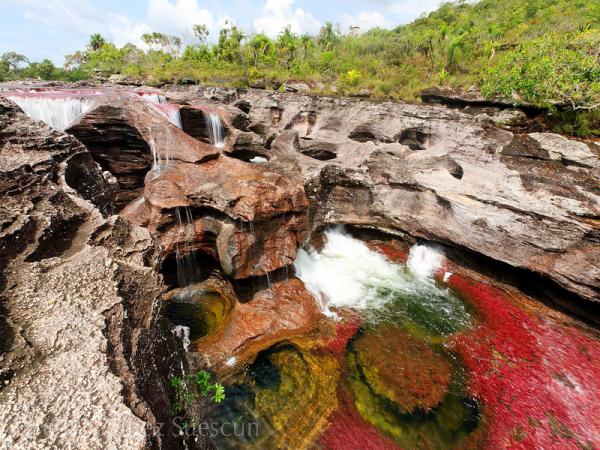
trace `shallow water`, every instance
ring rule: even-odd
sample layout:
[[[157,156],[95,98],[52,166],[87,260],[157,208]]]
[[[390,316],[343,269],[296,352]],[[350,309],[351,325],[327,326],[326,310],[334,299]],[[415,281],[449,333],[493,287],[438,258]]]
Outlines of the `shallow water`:
[[[330,448],[346,445],[358,437],[357,445],[361,445],[361,432],[378,435],[385,448],[401,447],[416,448],[447,448],[455,446],[476,429],[479,421],[479,405],[466,392],[464,371],[442,344],[449,334],[470,326],[471,318],[464,303],[448,289],[437,285],[432,276],[441,263],[442,255],[427,248],[418,249],[417,260],[405,265],[395,264],[337,228],[326,233],[326,242],[321,251],[302,251],[296,262],[297,274],[315,296],[323,311],[348,339],[338,350],[306,341],[278,345],[260,354],[243,376],[243,381],[229,387],[227,400],[216,409],[213,420],[218,424],[239,419],[245,423],[258,423],[259,432],[252,437],[219,436],[216,440],[217,448],[305,448],[316,444]],[[331,434],[331,423],[339,422],[347,426]]]
[[[597,432],[600,426],[597,394],[600,390],[600,340],[595,332],[516,292],[447,271],[448,264],[438,249],[421,245],[413,247],[407,256],[390,243],[372,242],[367,245],[338,230],[327,231],[323,249],[302,251],[295,264],[298,273],[329,319],[322,336],[297,338],[262,351],[248,369],[226,381],[227,399],[215,408],[209,420],[218,428],[224,424],[243,433],[219,433],[213,441],[219,449],[301,449],[305,448],[342,449],[557,448],[597,448],[600,442]]]
[[[218,293],[197,291],[189,293],[184,292],[181,296],[171,299],[165,306],[163,314],[176,326],[183,326],[189,328],[189,338],[191,342],[196,341],[215,332],[218,327],[221,323],[226,313],[226,302]]]

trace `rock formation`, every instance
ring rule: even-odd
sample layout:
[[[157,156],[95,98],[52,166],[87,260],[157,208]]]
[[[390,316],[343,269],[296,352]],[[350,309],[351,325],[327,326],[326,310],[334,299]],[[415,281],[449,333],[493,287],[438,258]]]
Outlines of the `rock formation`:
[[[179,448],[183,442],[171,432],[169,415],[170,393],[167,383],[169,375],[179,374],[186,363],[180,341],[164,325],[158,313],[160,286],[155,248],[148,230],[136,227],[116,216],[108,216],[115,192],[112,175],[102,172],[84,146],[73,137],[28,119],[14,104],[0,97],[0,194],[1,198],[0,267],[0,330],[2,334],[0,353],[0,441],[9,448],[141,448],[148,447]]]
[[[542,277],[550,284],[559,286],[579,297],[578,301],[595,309],[600,296],[600,249],[597,220],[600,207],[598,145],[545,133],[526,134],[477,123],[471,115],[442,107],[387,103],[376,104],[357,100],[320,98],[248,91],[234,101],[250,104],[249,128],[270,143],[268,166],[284,173],[301,173],[310,204],[311,231],[330,224],[345,223],[423,238],[475,253]]]
[[[169,392],[165,383],[186,365],[181,343],[163,324],[159,314],[162,290],[178,288],[170,262],[202,257],[203,273],[188,281],[210,284],[231,302],[226,321],[213,335],[190,347],[194,367],[205,364],[224,373],[274,344],[315,331],[320,313],[308,292],[290,269],[298,249],[329,225],[343,224],[402,237],[405,241],[428,240],[539,285],[568,310],[598,324],[600,319],[599,145],[548,133],[528,133],[523,114],[510,114],[495,123],[443,106],[311,97],[292,93],[193,87],[161,92],[120,87],[101,88],[93,109],[69,124],[65,135],[26,118],[14,104],[0,97],[0,147],[1,175],[0,282],[3,289],[0,317],[4,334],[0,375],[5,384],[0,394],[0,441],[35,448],[55,443],[81,446],[154,447],[173,448],[182,443],[171,436],[153,436],[152,429],[168,419]],[[216,115],[223,124],[225,139],[221,148],[214,147],[207,120]],[[35,433],[17,444],[17,427],[33,416]]]

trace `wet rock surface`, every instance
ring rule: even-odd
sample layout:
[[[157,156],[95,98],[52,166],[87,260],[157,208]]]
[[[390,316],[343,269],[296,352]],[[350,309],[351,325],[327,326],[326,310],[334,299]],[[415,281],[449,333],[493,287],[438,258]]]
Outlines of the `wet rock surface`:
[[[157,259],[152,239],[147,230],[133,226],[116,216],[102,216],[112,208],[111,180],[92,159],[83,145],[73,137],[28,119],[15,105],[0,97],[0,171],[1,221],[0,242],[1,304],[0,323],[2,342],[0,361],[0,442],[10,448],[145,448],[150,447],[179,448],[183,443],[164,425],[162,437],[153,432],[168,421],[169,396],[168,375],[180,372],[185,359],[180,343],[164,325],[157,313],[157,298],[160,292],[160,280],[155,267]]]
[[[166,260],[187,263],[200,255],[207,269],[185,282],[206,282],[200,288],[217,292],[228,301],[223,316],[210,334],[191,344],[188,356],[193,368],[207,367],[228,375],[270,347],[314,333],[322,316],[312,296],[289,269],[300,247],[329,225],[344,224],[414,240],[425,239],[535,278],[552,295],[563,298],[562,306],[600,324],[600,194],[597,144],[546,133],[523,133],[521,114],[508,110],[488,120],[441,106],[370,102],[359,99],[316,98],[295,93],[188,87],[159,92],[121,87],[104,87],[93,109],[73,122],[64,135],[25,118],[15,106],[0,98],[0,148],[1,171],[0,278],[4,292],[0,311],[5,355],[0,374],[6,385],[0,392],[4,412],[27,418],[35,404],[44,404],[53,416],[66,417],[98,407],[107,411],[100,428],[82,424],[84,443],[138,448],[147,445],[170,448],[181,443],[150,436],[151,425],[164,421],[170,397],[165,381],[183,367],[182,345],[162,324],[158,313],[162,284],[157,267]],[[406,374],[407,384],[381,389],[398,369],[373,352],[359,350],[353,367],[380,365],[383,371],[362,375],[352,388],[363,403],[362,418],[369,416],[368,405],[390,401],[400,405],[399,414],[438,409],[448,381],[446,362],[427,352],[431,365]],[[55,391],[69,393],[69,401],[52,399],[48,390],[34,388],[37,367],[48,368]],[[337,413],[352,417],[364,434],[391,420],[387,413],[366,424],[352,407]],[[223,146],[215,147],[206,122],[210,115],[220,117],[224,134]],[[276,358],[294,381],[293,364],[313,366],[292,352]],[[430,373],[427,382],[440,388],[421,393],[417,374]],[[47,439],[56,439],[65,422],[49,428]],[[281,401],[265,394],[264,411]],[[64,360],[83,361],[76,370],[64,368]],[[416,344],[402,347],[402,351],[428,352]],[[32,449],[47,442],[45,434],[31,442]],[[456,405],[439,407],[445,420]],[[299,419],[291,409],[280,424]],[[14,439],[14,428],[0,429],[8,439]],[[324,423],[310,423],[304,429],[322,430]],[[147,97],[159,99],[161,94],[168,103],[153,104]],[[383,427],[392,437],[401,432],[393,427]],[[180,287],[164,273],[169,288]],[[51,420],[38,414],[40,428]],[[348,391],[338,394],[342,407]],[[69,432],[61,432],[61,439],[73,439]]]

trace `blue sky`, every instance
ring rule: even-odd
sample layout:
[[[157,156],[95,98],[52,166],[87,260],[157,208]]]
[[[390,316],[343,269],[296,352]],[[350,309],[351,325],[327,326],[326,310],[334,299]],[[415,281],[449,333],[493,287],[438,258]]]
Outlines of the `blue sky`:
[[[388,28],[408,22],[422,14],[438,7],[442,0],[325,0],[230,0],[226,1],[206,0],[0,0],[0,52],[15,51],[24,54],[32,60],[39,60],[48,57],[61,66],[64,62],[64,56],[84,47],[90,34],[98,32],[117,45],[123,45],[128,42],[140,45],[140,36],[147,31],[159,31],[177,35],[185,39],[191,39],[191,26],[196,23],[205,23],[211,32],[210,40],[214,40],[226,20],[242,27],[249,32],[262,31],[274,37],[282,27],[290,25],[295,32],[315,33],[326,20],[339,24],[342,31],[347,31],[350,25],[360,26],[362,31],[377,26]]]

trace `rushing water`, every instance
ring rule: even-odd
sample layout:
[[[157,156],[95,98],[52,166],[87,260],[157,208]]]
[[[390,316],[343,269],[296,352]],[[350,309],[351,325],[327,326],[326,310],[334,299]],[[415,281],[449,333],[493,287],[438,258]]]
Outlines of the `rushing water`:
[[[42,121],[51,127],[63,131],[76,119],[92,109],[94,105],[93,100],[85,98],[68,97],[58,96],[44,96],[41,94],[27,96],[15,95],[11,95],[7,97],[16,103],[30,118]]]
[[[240,382],[228,387],[228,398],[217,408],[214,423],[237,423],[247,434],[231,437],[219,436],[216,440],[217,448],[308,448],[318,443],[325,448],[364,448],[366,442],[379,442],[378,448],[449,448],[458,445],[478,427],[479,405],[465,393],[465,372],[443,345],[449,334],[471,326],[471,317],[463,302],[449,290],[437,284],[433,276],[444,260],[442,253],[434,247],[419,245],[412,247],[407,264],[394,263],[337,227],[325,233],[325,243],[321,250],[300,250],[295,265],[296,273],[313,295],[324,313],[348,340],[340,347],[336,344],[324,349],[301,341],[281,344],[259,354]],[[258,427],[258,432],[250,433],[252,424]]]
[[[340,227],[324,233],[326,241],[322,250],[300,250],[294,265],[297,275],[316,298],[324,314],[331,317],[338,317],[334,309],[347,308],[358,310],[372,321],[378,321],[392,317],[405,319],[424,329],[443,334],[447,334],[468,324],[468,316],[464,304],[447,289],[439,287],[431,276],[441,264],[443,256],[437,249],[423,245],[415,245],[411,250],[406,267],[388,261],[383,255],[369,249],[366,244],[348,235]]]
[[[167,117],[172,124],[181,129],[182,125],[180,110],[179,105],[170,103],[167,101],[166,97],[157,93],[149,92],[137,92],[136,94],[140,96],[144,100],[150,103],[153,109]]]
[[[218,148],[223,148],[225,144],[225,132],[219,115],[214,113],[205,114],[205,119],[207,128],[212,145]]]

